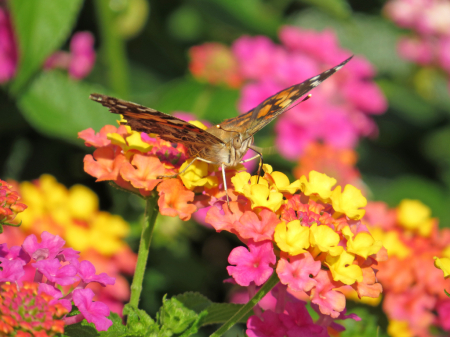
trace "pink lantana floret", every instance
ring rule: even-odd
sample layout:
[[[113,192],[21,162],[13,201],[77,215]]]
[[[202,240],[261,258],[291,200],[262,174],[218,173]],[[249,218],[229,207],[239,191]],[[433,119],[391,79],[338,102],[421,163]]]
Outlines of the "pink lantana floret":
[[[244,247],[238,247],[232,250],[227,261],[231,264],[237,266],[230,266],[226,268],[228,272],[240,286],[249,286],[252,281],[258,286],[263,284],[270,276],[273,272],[273,267],[270,266],[276,263],[276,257],[273,251],[272,242],[260,242],[256,243],[250,240],[248,244],[249,250]]]
[[[77,289],[73,291],[73,299],[74,303],[80,311],[84,317],[89,323],[93,323],[98,331],[106,331],[112,325],[112,321],[106,318],[110,314],[110,310],[106,304],[99,302],[93,302],[94,292],[90,289]]]

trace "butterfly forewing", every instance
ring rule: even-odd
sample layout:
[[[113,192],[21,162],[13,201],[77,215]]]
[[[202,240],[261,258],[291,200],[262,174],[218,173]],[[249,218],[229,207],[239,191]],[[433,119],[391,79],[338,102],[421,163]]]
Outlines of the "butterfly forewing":
[[[182,143],[188,146],[197,145],[209,146],[215,144],[219,144],[223,143],[220,139],[209,133],[189,123],[175,117],[150,108],[145,107],[141,105],[100,94],[91,94],[90,98],[95,101],[100,103],[104,106],[109,108],[110,112],[123,115],[127,122],[122,124],[128,125],[134,130],[139,132],[152,133],[159,135],[159,137],[170,142],[177,143]]]
[[[351,56],[340,64],[330,69],[299,84],[297,84],[283,90],[268,98],[253,109],[238,117],[224,121],[221,125],[226,129],[233,129],[243,133],[245,132],[247,136],[253,135],[281,114],[290,108],[302,97],[329,77],[335,73],[345,65],[354,56]]]

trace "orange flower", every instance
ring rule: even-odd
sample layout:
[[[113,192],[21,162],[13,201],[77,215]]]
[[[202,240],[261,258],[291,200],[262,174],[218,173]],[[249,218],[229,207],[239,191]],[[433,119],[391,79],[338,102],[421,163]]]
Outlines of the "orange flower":
[[[120,148],[116,146],[108,146],[106,147],[102,147],[95,150],[93,155],[86,155],[84,159],[84,170],[89,174],[97,178],[96,182],[97,181],[116,180],[118,177],[120,168],[125,161],[126,163],[126,159],[124,155],[120,153]]]
[[[174,217],[178,215],[182,220],[186,221],[190,219],[192,213],[194,213],[197,209],[195,205],[187,203],[194,201],[194,193],[191,191],[186,189],[179,179],[169,179],[164,181],[157,187],[160,197],[158,201],[159,210],[162,215],[166,215]]]
[[[135,154],[132,159],[131,164],[127,161],[124,162],[121,167],[120,172],[123,179],[130,182],[132,186],[139,189],[143,189],[149,191],[153,190],[157,184],[162,180],[157,178],[158,176],[167,174],[164,166],[159,159],[155,156],[147,156],[139,154]]]

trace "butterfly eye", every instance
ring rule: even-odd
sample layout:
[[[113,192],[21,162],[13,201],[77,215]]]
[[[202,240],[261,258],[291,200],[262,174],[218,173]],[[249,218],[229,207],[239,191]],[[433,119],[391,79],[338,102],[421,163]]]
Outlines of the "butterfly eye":
[[[234,138],[233,142],[233,146],[236,148],[239,148],[241,145],[241,140],[239,136],[235,138]]]

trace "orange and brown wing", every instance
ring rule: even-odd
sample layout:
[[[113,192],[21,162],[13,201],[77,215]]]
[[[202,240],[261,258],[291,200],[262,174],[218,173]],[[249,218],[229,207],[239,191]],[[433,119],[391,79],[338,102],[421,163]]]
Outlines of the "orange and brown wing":
[[[230,129],[242,132],[246,132],[247,136],[253,135],[285,111],[294,106],[294,103],[300,103],[299,99],[311,90],[317,86],[344,66],[354,56],[351,56],[340,64],[330,69],[299,84],[297,84],[283,90],[268,98],[253,109],[244,114],[232,119],[226,120],[220,124],[225,129]]]
[[[128,125],[134,130],[139,132],[152,133],[157,134],[160,138],[173,143],[182,143],[188,146],[194,144],[197,146],[201,145],[208,146],[215,144],[223,143],[221,140],[208,132],[178,118],[144,106],[105,95],[97,94],[91,94],[90,99],[100,103],[105,107],[109,108],[110,112],[123,115],[126,122],[121,124]]]

